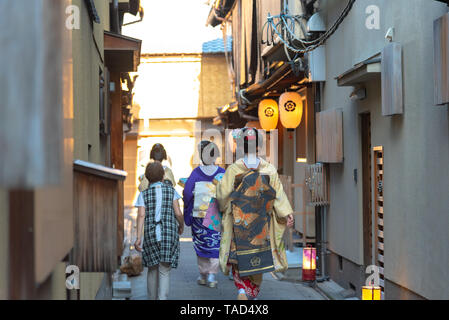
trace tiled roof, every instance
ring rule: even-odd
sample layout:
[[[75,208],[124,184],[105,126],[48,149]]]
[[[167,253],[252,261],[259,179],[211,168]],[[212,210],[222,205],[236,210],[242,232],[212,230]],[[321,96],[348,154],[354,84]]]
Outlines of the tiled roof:
[[[214,40],[203,43],[202,48],[202,53],[223,53],[225,52],[224,41],[222,38],[219,38]],[[228,52],[232,51],[232,37],[228,35],[227,42],[227,46],[226,51]]]

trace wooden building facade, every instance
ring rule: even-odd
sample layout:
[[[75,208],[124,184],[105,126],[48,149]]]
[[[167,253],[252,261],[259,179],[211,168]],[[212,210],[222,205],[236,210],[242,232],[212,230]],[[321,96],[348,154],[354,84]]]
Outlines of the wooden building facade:
[[[299,92],[307,101],[304,108],[306,116],[293,137],[279,125],[279,173],[292,177],[293,184],[302,185],[305,177],[313,191],[316,173],[321,171],[328,184],[323,209],[316,209],[315,224],[316,245],[321,252],[318,266],[323,280],[329,277],[359,297],[368,275],[366,271],[368,266],[377,266],[384,299],[448,299],[449,278],[443,267],[449,263],[447,227],[444,231],[440,226],[449,224],[447,207],[449,149],[448,138],[448,22],[446,1],[416,0],[379,1],[359,0],[338,1],[216,0],[207,21],[210,25],[233,29],[233,53],[230,59],[231,76],[237,108],[219,114],[219,119],[231,127],[240,128],[250,121],[257,123],[258,102],[267,98],[277,99],[285,91]],[[294,197],[296,211],[301,211],[301,195]],[[297,160],[306,162],[305,169]],[[301,232],[301,226],[297,222],[296,229]]]
[[[125,99],[133,95],[121,86],[130,78],[126,74],[136,70],[140,60],[140,40],[123,37],[120,33],[124,13],[129,12],[137,16],[140,7],[139,0],[120,1],[86,0],[61,1],[37,0],[32,2],[2,1],[0,42],[5,49],[2,54],[9,63],[2,65],[0,83],[4,100],[0,108],[5,117],[0,119],[2,148],[11,151],[0,154],[1,171],[0,178],[0,225],[2,236],[0,252],[3,257],[0,264],[0,299],[89,299],[111,297],[111,273],[116,270],[123,240],[123,181],[126,177],[123,167],[123,126],[127,124],[126,109],[132,102]],[[73,264],[80,272],[78,280],[80,290],[66,290],[66,268]],[[12,39],[10,30],[17,30]],[[31,30],[30,25],[40,27]]]
[[[279,120],[276,150],[278,171],[282,176],[284,187],[290,196],[296,217],[295,235],[292,239],[305,244],[312,244],[316,242],[315,209],[306,205],[306,188],[305,181],[307,164],[314,164],[316,160],[315,126],[316,96],[319,92],[319,84],[311,79],[304,55],[295,57],[295,53],[285,48],[282,42],[273,38],[273,31],[269,32],[267,17],[280,15],[285,10],[284,6],[289,2],[278,0],[263,1],[251,0],[216,1],[210,12],[207,22],[212,26],[221,25],[226,33],[232,34],[232,51],[228,58],[230,82],[234,89],[232,104],[238,105],[238,108],[219,110],[215,123],[222,123],[228,128],[241,128],[245,126],[252,126],[261,129],[258,116],[259,103],[265,99],[277,100],[284,92],[298,92],[301,96],[303,107],[303,118],[299,127],[292,132],[287,130]],[[290,4],[289,8],[299,14],[309,17],[315,13],[313,6],[307,5],[307,1],[298,1],[302,6],[297,7]],[[267,135],[266,145],[269,146],[275,135]]]

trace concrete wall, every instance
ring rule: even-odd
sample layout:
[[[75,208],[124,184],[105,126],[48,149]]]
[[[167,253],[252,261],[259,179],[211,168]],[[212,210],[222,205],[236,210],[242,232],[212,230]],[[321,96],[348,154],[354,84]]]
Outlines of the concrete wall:
[[[0,255],[3,257],[0,261],[0,300],[7,299],[8,295],[8,261],[7,257],[9,256],[9,222],[8,220],[9,212],[7,194],[7,192],[3,190],[0,190]]]
[[[103,45],[103,29],[109,29],[109,10],[108,1],[100,0],[95,0],[96,7],[102,21],[102,24],[91,27],[84,1],[80,0],[70,1],[81,8],[81,30],[73,30],[74,98],[75,121],[74,122],[75,158],[103,163],[104,159],[99,143],[99,115],[98,78],[99,68],[103,68],[101,60],[104,60]],[[8,192],[0,189],[0,255],[4,258],[0,259],[0,299],[8,299],[8,287],[9,225]],[[37,293],[39,299],[66,299],[65,280],[65,263],[61,262],[56,265],[49,276],[44,279],[37,279],[41,284]],[[50,202],[42,200],[57,188],[45,188],[36,191],[36,218],[39,222],[40,212],[45,210],[47,216],[53,214],[57,216],[59,209],[58,205],[68,205],[64,196],[52,197]],[[99,286],[95,287],[97,282],[89,280],[90,284],[83,289],[83,296],[95,296]],[[36,225],[36,230],[38,234],[36,245],[37,249],[46,235],[40,231],[40,225]],[[45,270],[38,264],[38,275],[43,274]],[[66,165],[70,165],[71,170],[72,157],[65,159]],[[63,188],[71,195],[71,179],[70,186]],[[92,149],[89,156],[87,145],[92,143]],[[49,219],[48,223],[56,223],[57,219]],[[65,233],[65,242],[71,235]],[[67,150],[71,143],[65,144]],[[96,47],[92,37],[94,38],[99,50]],[[44,256],[53,261],[53,257]],[[53,201],[53,205],[47,205]],[[55,199],[60,199],[55,203]]]
[[[449,200],[447,196],[449,188],[449,123],[448,107],[437,107],[433,105],[433,21],[447,12],[447,6],[436,1],[418,0],[358,0],[348,17],[327,43],[327,80],[324,91],[323,109],[344,108],[344,164],[331,166],[331,204],[328,217],[330,250],[359,265],[363,263],[363,240],[361,183],[355,184],[352,171],[357,168],[361,171],[361,151],[359,114],[368,110],[371,114],[372,146],[384,145],[385,197],[385,273],[387,280],[426,298],[435,299],[449,299],[449,275],[446,270],[449,263],[449,253],[447,249],[449,217],[448,212]],[[386,43],[384,36],[389,27],[395,27],[395,41],[403,45],[404,90],[405,108],[404,116],[381,117],[380,81],[367,84],[368,99],[362,102],[351,102],[349,96],[353,88],[339,88],[334,78],[349,69],[355,64],[368,58],[381,51]],[[380,30],[370,30],[365,27],[366,14],[365,9],[370,5],[377,5],[380,9]],[[334,0],[323,1],[328,22],[333,22],[342,10],[346,2]],[[395,298],[394,289],[385,297]]]
[[[73,39],[74,87],[74,137],[75,141],[74,150],[74,158],[101,164],[105,164],[105,156],[104,151],[100,144],[99,125],[99,75],[100,69],[104,71],[104,66],[102,62],[104,58],[104,47],[103,24],[94,24],[92,29],[87,9],[82,0],[73,0],[73,4],[81,7],[81,26],[80,30],[74,30],[73,35]],[[102,23],[109,24],[104,18],[106,11],[110,12],[104,1],[97,0],[95,3],[100,16]]]
[[[93,23],[91,28],[90,18],[83,0],[73,0],[73,4],[80,6],[81,10],[81,29],[73,31],[73,58],[74,68],[73,72],[74,108],[74,159],[78,159],[92,162],[104,165],[107,165],[106,158],[107,152],[100,139],[99,118],[99,77],[100,69],[104,72],[104,30],[109,30],[109,1],[99,0],[95,0],[95,5],[101,21],[100,24]],[[91,299],[95,299],[97,293],[100,287],[105,274],[103,273],[98,274],[82,273],[80,283],[82,300]]]

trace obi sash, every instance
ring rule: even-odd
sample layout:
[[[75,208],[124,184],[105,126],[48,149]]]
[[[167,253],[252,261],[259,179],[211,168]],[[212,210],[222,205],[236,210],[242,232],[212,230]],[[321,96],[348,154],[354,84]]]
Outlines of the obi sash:
[[[194,194],[194,204],[192,212],[193,213],[193,217],[198,218],[205,218],[212,199],[216,197],[216,186],[211,182],[200,181],[195,183],[195,187],[193,192]]]
[[[239,275],[246,276],[270,272],[275,270],[269,237],[269,229],[271,214],[276,196],[276,191],[269,185],[269,176],[261,175],[256,171],[251,171],[247,173],[236,177],[236,184],[240,184],[230,195],[232,206],[234,236],[230,256],[238,262]]]

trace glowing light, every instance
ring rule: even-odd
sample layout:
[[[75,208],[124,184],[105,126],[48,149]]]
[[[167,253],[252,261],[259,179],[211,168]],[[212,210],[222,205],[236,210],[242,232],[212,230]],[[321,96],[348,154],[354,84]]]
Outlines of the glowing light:
[[[271,99],[265,99],[260,102],[259,107],[258,113],[259,117],[259,121],[262,129],[269,131],[276,129],[278,124],[279,116],[279,109],[278,105],[276,101]]]
[[[306,247],[308,248],[303,248],[303,254],[302,275],[302,280],[305,281],[315,281],[316,279],[316,248],[310,247]]]
[[[381,289],[380,287],[370,286],[364,286],[362,289],[362,300],[381,300]]]
[[[290,131],[294,130],[301,124],[303,113],[303,102],[301,97],[299,93],[293,92],[288,92],[283,94],[282,94],[279,101],[280,119],[283,126]]]

